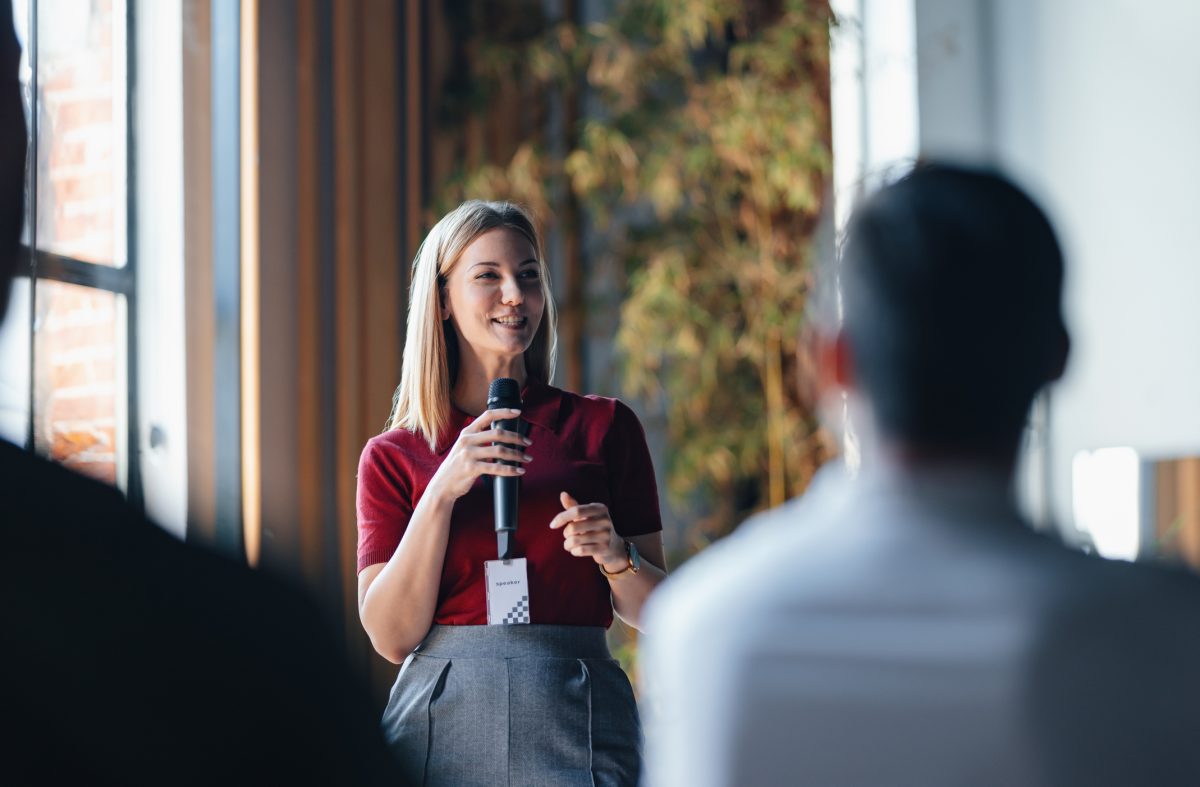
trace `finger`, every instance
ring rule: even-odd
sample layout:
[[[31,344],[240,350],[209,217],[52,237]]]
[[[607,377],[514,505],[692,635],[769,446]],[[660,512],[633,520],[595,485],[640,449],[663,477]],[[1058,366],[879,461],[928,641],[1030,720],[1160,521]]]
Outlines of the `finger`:
[[[573,536],[564,540],[564,549],[570,551],[577,547],[586,546],[595,546],[606,545],[610,539],[601,537],[594,533],[589,534]]]
[[[607,506],[601,503],[580,504],[576,504],[557,514],[551,521],[550,525],[551,529],[560,527],[572,521],[594,518],[605,518],[609,516]],[[565,492],[560,494],[560,499],[570,498]]]
[[[604,554],[604,545],[582,545],[569,550],[570,554],[576,557],[594,556]]]
[[[580,507],[574,506],[556,515],[550,522],[550,528],[555,529],[563,527],[570,523],[587,517],[580,512]]]
[[[563,526],[575,518],[576,510],[579,505],[575,498],[565,491],[560,491],[560,501],[565,510],[553,518],[549,525],[552,530]]]
[[[609,516],[607,507],[604,504],[595,503],[589,504],[577,505],[564,511],[559,513],[555,518],[561,518],[564,523],[572,521],[579,521],[587,519],[605,519]]]
[[[495,429],[483,433],[484,437],[491,435],[494,440],[526,445],[532,445],[533,441],[528,437],[512,431]]]
[[[526,470],[523,466],[514,466],[495,462],[483,461],[474,461],[471,466],[472,470],[478,475],[509,476],[516,476],[525,474]]]
[[[611,523],[606,519],[588,519],[584,520],[579,520],[569,523],[563,530],[564,538],[572,536],[577,536],[589,533],[609,533],[612,529]]]
[[[521,447],[532,445],[532,440],[510,431],[502,430],[486,430],[476,433],[464,434],[462,440],[469,445],[488,445],[492,443],[499,443]]]
[[[482,413],[473,421],[464,428],[463,433],[473,433],[480,432],[486,429],[490,429],[493,422],[497,420],[504,420],[518,417],[521,411],[515,408],[505,408],[503,409],[492,409],[486,410]]]
[[[504,445],[472,446],[466,452],[472,460],[479,460],[486,459],[523,462],[528,462],[532,460],[531,456],[520,449],[511,448]]]

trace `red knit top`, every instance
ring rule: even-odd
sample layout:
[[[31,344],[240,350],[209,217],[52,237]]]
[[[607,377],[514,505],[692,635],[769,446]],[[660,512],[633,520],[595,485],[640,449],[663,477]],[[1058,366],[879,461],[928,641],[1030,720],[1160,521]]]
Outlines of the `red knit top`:
[[[617,399],[583,396],[532,383],[523,394],[522,418],[530,423],[528,454],[533,457],[520,481],[518,525],[514,555],[527,558],[532,623],[609,627],[613,616],[609,586],[591,557],[574,557],[564,550],[562,531],[549,529],[550,520],[563,509],[558,494],[564,490],[581,503],[601,502],[608,506],[616,531],[625,538],[661,531],[657,488],[643,429],[633,412]],[[358,465],[358,570],[390,560],[418,502],[460,431],[474,419],[456,408],[435,453],[422,436],[402,429],[391,430],[368,441]],[[454,504],[434,623],[449,625],[482,625],[487,623],[484,561],[497,559],[490,484],[483,478]]]

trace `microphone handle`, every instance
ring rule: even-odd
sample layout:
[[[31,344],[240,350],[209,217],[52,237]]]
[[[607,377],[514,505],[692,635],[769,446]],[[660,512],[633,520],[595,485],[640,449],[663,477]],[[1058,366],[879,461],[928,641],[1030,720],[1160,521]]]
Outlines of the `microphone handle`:
[[[494,519],[497,536],[498,555],[500,559],[510,559],[515,532],[517,528],[519,478],[507,476],[494,476],[492,481],[494,504]],[[493,429],[497,429],[515,432],[524,436],[528,431],[528,423],[518,419],[505,419],[493,423]],[[518,466],[517,462],[498,460],[510,466]]]

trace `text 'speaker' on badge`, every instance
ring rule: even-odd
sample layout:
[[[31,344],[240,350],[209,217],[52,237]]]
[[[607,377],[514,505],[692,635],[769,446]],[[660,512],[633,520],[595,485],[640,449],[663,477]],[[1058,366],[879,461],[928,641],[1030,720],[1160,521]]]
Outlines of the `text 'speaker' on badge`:
[[[530,624],[529,591],[526,558],[485,561],[485,574],[487,594],[488,625]]]

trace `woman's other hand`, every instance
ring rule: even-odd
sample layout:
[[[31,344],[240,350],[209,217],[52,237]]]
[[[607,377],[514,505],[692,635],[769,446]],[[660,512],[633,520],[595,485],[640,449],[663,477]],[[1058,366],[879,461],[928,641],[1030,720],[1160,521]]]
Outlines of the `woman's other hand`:
[[[480,475],[519,476],[525,473],[523,465],[532,459],[524,450],[532,441],[514,432],[491,429],[493,421],[518,418],[520,411],[516,409],[497,409],[486,411],[463,429],[429,484],[428,490],[448,501],[456,500],[468,492]],[[517,466],[502,464],[499,460],[518,463]]]
[[[608,508],[602,503],[579,504],[569,493],[561,492],[560,500],[565,510],[554,517],[550,524],[551,529],[562,529],[564,540],[564,549],[577,557],[589,556],[609,572],[619,572],[629,564],[624,540],[616,533]]]

